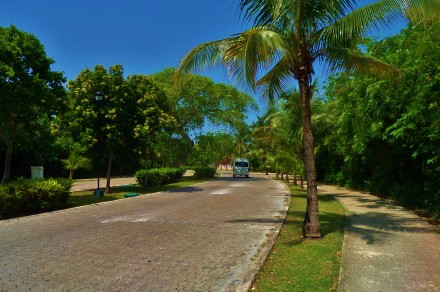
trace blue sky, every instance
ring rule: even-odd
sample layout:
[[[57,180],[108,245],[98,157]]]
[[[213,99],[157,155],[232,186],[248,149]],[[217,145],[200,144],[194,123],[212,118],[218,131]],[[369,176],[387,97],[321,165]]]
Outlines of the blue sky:
[[[245,27],[239,19],[234,1],[200,0],[179,1],[175,0],[168,1],[136,0],[125,1],[117,0],[100,1],[88,0],[63,1],[47,0],[40,1],[24,0],[14,0],[0,6],[0,26],[7,26],[13,24],[22,30],[34,34],[44,45],[49,56],[55,59],[54,69],[65,72],[68,79],[74,79],[82,69],[99,64],[108,65],[123,64],[127,74],[150,74],[171,66],[177,66],[178,62],[190,49],[204,42],[227,37],[232,34],[242,31]],[[219,82],[226,80],[223,73],[208,72]]]
[[[116,64],[123,64],[126,75],[139,74],[151,74],[171,66],[176,67],[179,61],[189,50],[202,43],[213,40],[225,38],[246,28],[246,24],[239,18],[235,0],[190,0],[186,1],[176,0],[163,1],[149,0],[109,0],[105,1],[93,0],[58,1],[52,0],[2,0],[0,12],[0,26],[16,25],[19,29],[34,34],[45,46],[47,55],[56,60],[53,69],[64,72],[67,79],[74,79],[81,70],[101,64],[107,67]],[[221,68],[214,70],[208,70],[202,73],[217,82],[227,83],[226,73]],[[252,121],[257,113],[251,113]],[[259,97],[255,96],[256,101],[261,101]],[[400,30],[395,28],[394,33]],[[323,78],[318,78],[321,83]]]

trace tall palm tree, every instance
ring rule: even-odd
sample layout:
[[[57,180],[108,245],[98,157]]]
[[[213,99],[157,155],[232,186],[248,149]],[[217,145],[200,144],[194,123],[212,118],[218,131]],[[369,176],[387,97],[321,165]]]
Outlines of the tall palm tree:
[[[307,178],[307,208],[303,226],[304,237],[321,237],[318,204],[316,173],[310,104],[314,71],[314,64],[318,63],[329,69],[344,68],[390,70],[392,67],[372,57],[364,56],[357,46],[365,32],[389,24],[402,16],[410,18],[414,21],[427,20],[440,20],[440,0],[381,0],[359,8],[356,0],[238,0],[240,11],[244,18],[253,22],[253,27],[243,32],[222,40],[212,41],[198,46],[189,52],[181,61],[175,75],[176,83],[181,85],[187,74],[221,63],[227,68],[229,75],[242,85],[260,89],[264,96],[273,99],[284,90],[292,86],[292,80],[296,80],[300,91],[305,165]]]

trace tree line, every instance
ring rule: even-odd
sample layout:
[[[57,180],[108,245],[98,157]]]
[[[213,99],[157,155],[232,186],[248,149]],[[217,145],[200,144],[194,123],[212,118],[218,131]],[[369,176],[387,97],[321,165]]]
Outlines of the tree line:
[[[136,169],[160,166],[178,166],[188,164],[212,163],[213,159],[196,159],[204,150],[199,146],[194,150],[194,142],[212,138],[212,134],[200,133],[207,124],[223,128],[224,132],[220,140],[234,141],[234,134],[247,127],[245,123],[247,111],[257,106],[254,100],[248,95],[229,85],[214,83],[211,79],[198,75],[191,76],[184,90],[176,90],[173,86],[174,68],[168,68],[149,76],[138,74],[125,77],[122,64],[106,68],[100,65],[82,70],[76,78],[67,82],[62,73],[51,70],[54,60],[46,56],[44,47],[36,37],[13,26],[0,29],[0,41],[4,52],[0,56],[0,136],[3,142],[0,147],[1,161],[4,166],[3,183],[17,176],[29,176],[31,165],[44,165],[48,176],[64,176],[63,162],[72,172],[76,163],[93,164],[93,169],[88,175],[107,177],[106,187],[109,188],[111,174],[133,174]],[[217,155],[230,156],[229,148],[216,150]],[[97,93],[101,100],[96,100]]]
[[[316,143],[315,151],[317,159],[317,177],[319,181],[372,192],[376,194],[389,196],[409,207],[426,209],[440,213],[440,69],[440,25],[436,24],[425,27],[421,25],[409,24],[400,34],[380,40],[365,39],[365,50],[370,56],[383,60],[399,69],[391,74],[375,75],[346,71],[330,75],[324,86],[324,92],[320,93],[315,90],[311,101],[312,125]],[[301,116],[299,105],[299,91],[284,91],[270,109],[252,127],[251,142],[248,146],[247,155],[254,167],[262,171],[269,169],[276,172],[279,176],[293,175],[300,178],[305,178],[303,159]]]

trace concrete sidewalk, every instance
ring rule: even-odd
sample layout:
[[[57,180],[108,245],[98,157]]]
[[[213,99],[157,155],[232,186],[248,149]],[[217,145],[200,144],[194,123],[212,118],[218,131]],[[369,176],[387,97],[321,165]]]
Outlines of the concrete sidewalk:
[[[439,229],[428,224],[425,220],[406,210],[390,202],[371,195],[332,186],[323,185],[318,188],[320,193],[334,195],[349,212],[349,218],[346,228],[342,257],[339,291],[440,291],[440,234]]]

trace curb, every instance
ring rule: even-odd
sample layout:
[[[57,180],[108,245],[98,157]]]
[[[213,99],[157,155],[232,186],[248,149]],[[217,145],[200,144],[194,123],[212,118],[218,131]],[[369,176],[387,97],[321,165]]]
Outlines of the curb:
[[[250,291],[254,283],[259,272],[260,272],[272,251],[275,243],[280,233],[281,229],[284,225],[289,207],[291,198],[289,189],[285,183],[280,181],[283,185],[286,191],[283,209],[281,211],[280,219],[283,218],[283,223],[277,223],[275,227],[267,234],[266,233],[267,240],[260,245],[257,249],[257,253],[254,255],[253,260],[248,269],[245,270],[240,276],[241,279],[239,283],[235,285],[231,284],[227,291],[241,291],[239,292]]]

